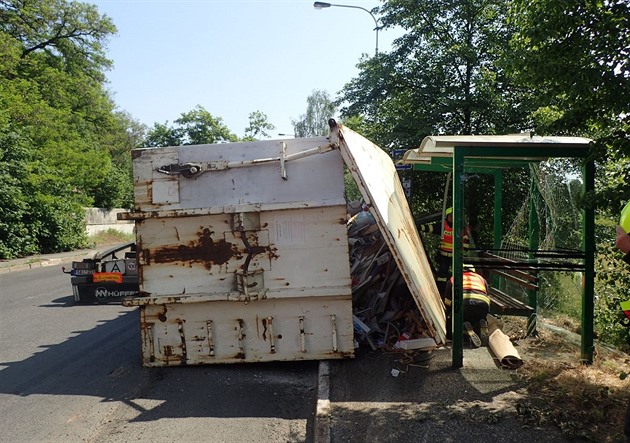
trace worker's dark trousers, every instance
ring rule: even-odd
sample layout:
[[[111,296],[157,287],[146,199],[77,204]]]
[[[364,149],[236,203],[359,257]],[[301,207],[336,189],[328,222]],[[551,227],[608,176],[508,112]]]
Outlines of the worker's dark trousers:
[[[450,279],[451,275],[452,256],[443,255],[439,250],[436,255],[437,269],[436,282],[439,293],[443,295],[446,288],[447,281]]]
[[[463,322],[467,321],[471,323],[476,333],[480,333],[479,320],[486,319],[489,312],[489,305],[479,300],[470,300],[464,299],[463,318]],[[446,306],[446,335],[447,339],[452,339],[452,310],[451,301],[449,297],[448,302],[445,302]],[[628,410],[630,414],[630,405]]]
[[[471,323],[477,333],[479,333],[479,321],[486,318],[489,312],[489,304],[484,302],[480,300],[470,299],[465,299],[464,302],[463,320]]]

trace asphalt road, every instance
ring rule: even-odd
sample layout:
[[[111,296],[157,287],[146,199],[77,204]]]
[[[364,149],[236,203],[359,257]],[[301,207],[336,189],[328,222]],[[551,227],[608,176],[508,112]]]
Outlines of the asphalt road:
[[[280,442],[313,441],[318,391],[318,362],[298,362],[166,368],[142,368],[140,361],[139,313],[136,308],[126,308],[119,305],[74,305],[69,276],[61,273],[58,265],[0,274],[0,426],[0,442],[127,442],[131,441]]]
[[[511,442],[534,441],[541,443],[567,441],[555,426],[539,427],[527,426],[516,419],[516,407],[522,395],[530,395],[514,372],[500,369],[487,348],[464,349],[464,367],[453,369],[450,348],[434,350],[427,360],[407,367],[400,355],[360,348],[354,360],[204,366],[176,368],[145,368],[141,366],[138,310],[117,305],[74,305],[69,276],[61,273],[60,266],[93,254],[94,250],[0,262],[0,442],[121,442],[140,441],[163,442],[307,442],[328,443],[351,442]],[[391,371],[395,368],[405,369],[395,378]]]

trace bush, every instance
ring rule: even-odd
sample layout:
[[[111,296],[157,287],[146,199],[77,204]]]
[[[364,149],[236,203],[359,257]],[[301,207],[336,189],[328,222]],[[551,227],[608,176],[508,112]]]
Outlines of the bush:
[[[597,251],[596,266],[595,295],[595,329],[600,339],[605,342],[627,351],[630,349],[630,329],[622,325],[619,321],[624,317],[619,303],[626,300],[630,299],[630,267],[621,260],[622,253],[617,250],[612,244],[600,244]]]
[[[31,205],[31,217],[29,225],[32,235],[36,237],[39,253],[53,253],[85,248],[88,244],[85,230],[84,211],[82,206],[66,197],[38,194]]]

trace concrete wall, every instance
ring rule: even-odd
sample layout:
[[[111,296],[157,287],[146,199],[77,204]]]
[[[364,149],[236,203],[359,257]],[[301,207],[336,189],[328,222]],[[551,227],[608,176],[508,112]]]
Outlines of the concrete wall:
[[[86,231],[89,236],[110,229],[114,229],[126,233],[133,233],[135,223],[132,221],[117,220],[117,213],[128,212],[126,209],[113,209],[109,210],[104,208],[85,208],[85,217]]]

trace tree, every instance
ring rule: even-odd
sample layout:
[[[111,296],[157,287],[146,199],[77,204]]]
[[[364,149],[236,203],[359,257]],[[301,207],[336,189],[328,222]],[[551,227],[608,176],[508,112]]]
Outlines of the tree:
[[[608,122],[611,117],[617,117],[628,111],[630,104],[630,4],[626,1],[604,1],[560,2],[549,0],[532,2],[521,0],[514,0],[510,16],[517,30],[511,41],[512,47],[520,56],[511,60],[512,70],[520,82],[536,89],[543,103],[549,103],[558,113],[551,127],[561,130],[581,128],[583,133],[590,121],[603,119]]]
[[[527,125],[527,95],[509,81],[503,68],[497,63],[511,31],[505,20],[504,12],[509,4],[508,0],[427,0],[420,2],[393,0],[385,3],[380,12],[385,26],[401,25],[407,32],[394,43],[394,49],[391,53],[361,60],[358,66],[360,70],[358,77],[346,84],[341,93],[342,116],[362,115],[372,127],[373,140],[381,146],[396,148],[418,145],[424,136],[432,134],[486,134],[516,132]]]
[[[360,115],[365,135],[389,152],[394,149],[418,147],[424,136],[438,134],[494,134],[513,133],[530,127],[531,98],[529,92],[510,80],[501,58],[512,30],[506,19],[508,0],[426,0],[419,2],[404,0],[390,0],[379,9],[384,26],[400,26],[407,32],[394,42],[394,51],[360,59],[358,76],[346,84],[338,101],[344,121]],[[446,175],[442,173],[413,174],[412,207],[415,214],[426,214],[441,211]],[[494,186],[490,176],[471,174],[466,181],[466,192],[478,198],[467,200],[466,212],[472,223],[478,221],[481,230],[493,224],[490,218]],[[506,200],[506,211],[515,213],[518,208],[508,205],[518,205],[523,199],[522,195]]]
[[[182,145],[183,143],[178,130],[176,128],[168,126],[168,121],[163,124],[155,122],[153,128],[149,129],[145,136],[143,143],[143,147],[155,147],[178,146]]]
[[[245,135],[243,139],[245,141],[253,141],[261,138],[262,137],[267,138],[271,137],[267,131],[271,131],[275,129],[275,126],[269,122],[266,114],[258,110],[253,112],[249,116],[249,126],[245,130]]]
[[[312,94],[307,99],[307,107],[306,114],[301,115],[299,119],[292,121],[296,137],[307,137],[327,135],[329,131],[328,120],[334,116],[336,112],[336,107],[330,98],[328,92],[321,90],[313,90]]]
[[[510,68],[512,76],[525,87],[535,91],[539,101],[533,116],[534,128],[540,133],[583,135],[596,139],[598,167],[601,174],[598,178],[599,205],[611,208],[615,214],[630,197],[630,127],[630,17],[630,2],[621,0],[605,1],[560,2],[547,0],[533,2],[515,0],[510,11],[510,18],[514,24],[516,31],[511,40],[512,51],[506,64]]]
[[[0,258],[39,252],[50,252],[85,246],[82,206],[94,203],[103,195],[103,183],[123,166],[125,154],[130,150],[127,121],[116,117],[115,106],[104,85],[105,71],[112,65],[105,55],[105,42],[117,30],[108,17],[98,14],[96,6],[62,0],[5,1],[0,1],[0,134],[5,151],[0,153],[0,170],[11,197],[4,202],[12,211],[0,211],[0,230],[7,243],[0,247]]]
[[[181,114],[180,118],[176,119],[173,126],[169,126],[167,122],[163,124],[155,123],[153,127],[146,134],[143,142],[143,146],[148,147],[156,147],[175,146],[199,144],[209,144],[227,142],[234,142],[238,141],[238,137],[233,133],[229,129],[223,122],[222,118],[214,116],[200,105],[198,105],[192,110]]]
[[[38,252],[36,238],[29,233],[29,227],[24,218],[29,212],[28,191],[27,187],[28,177],[29,152],[27,148],[28,141],[16,133],[0,132],[0,258],[13,258],[21,254]]]
[[[116,32],[116,27],[108,16],[98,14],[97,6],[74,1],[56,0],[21,1],[17,0],[0,0],[0,29],[21,43],[21,59],[27,58],[34,53],[45,53],[50,59],[67,61],[65,69],[77,72],[84,72],[101,82],[105,80],[103,70],[111,67],[111,61],[105,57],[104,42],[108,37]]]
[[[233,133],[229,129],[223,122],[222,118],[214,116],[200,105],[197,105],[197,107],[189,112],[181,114],[180,118],[176,119],[174,123],[178,125],[177,131],[185,145],[198,144],[208,144],[224,142],[234,142],[238,141],[238,137]]]

